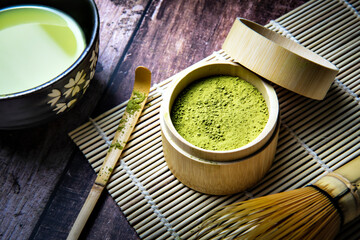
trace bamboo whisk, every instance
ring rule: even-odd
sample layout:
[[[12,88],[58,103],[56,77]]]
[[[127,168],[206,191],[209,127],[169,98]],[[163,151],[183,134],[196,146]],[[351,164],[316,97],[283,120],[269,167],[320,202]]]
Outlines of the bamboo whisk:
[[[360,156],[339,169],[324,176],[314,184],[303,188],[275,194],[245,201],[222,207],[215,209],[204,222],[198,234],[199,239],[301,239],[334,239],[342,225],[346,224],[360,215]]]

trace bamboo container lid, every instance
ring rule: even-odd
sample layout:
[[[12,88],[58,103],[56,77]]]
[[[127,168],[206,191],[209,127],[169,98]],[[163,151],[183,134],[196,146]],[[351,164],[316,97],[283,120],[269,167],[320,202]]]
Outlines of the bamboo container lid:
[[[237,18],[234,23],[222,47],[224,51],[232,57],[237,62],[259,75],[276,84],[301,95],[318,100],[322,100],[326,95],[338,72],[338,68],[334,65],[320,56],[297,43],[283,36],[260,25],[245,19]]]

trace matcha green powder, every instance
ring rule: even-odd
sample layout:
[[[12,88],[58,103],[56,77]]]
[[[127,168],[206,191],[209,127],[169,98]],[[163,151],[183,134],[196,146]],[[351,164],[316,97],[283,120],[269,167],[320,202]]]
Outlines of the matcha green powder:
[[[171,114],[171,118],[175,128],[181,136],[194,145],[204,149],[222,151],[235,149],[247,144],[256,138],[262,131],[266,124],[268,119],[268,111],[266,103],[261,93],[252,85],[246,81],[237,77],[227,76],[214,76],[193,82],[179,94],[172,107]]]

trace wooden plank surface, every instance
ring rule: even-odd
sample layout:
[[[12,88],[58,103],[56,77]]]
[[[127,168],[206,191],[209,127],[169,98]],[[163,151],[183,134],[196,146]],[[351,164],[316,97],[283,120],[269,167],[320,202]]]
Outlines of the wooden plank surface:
[[[134,70],[139,64],[148,67],[153,73],[153,85],[167,78],[209,55],[214,51],[219,50],[235,18],[241,16],[265,25],[269,20],[275,19],[305,2],[304,0],[267,0],[261,1],[253,0],[239,1],[233,0],[223,1],[184,0],[180,1],[161,0],[157,1],[145,0],[132,1],[108,0],[96,0],[101,19],[100,52],[99,61],[94,79],[82,101],[71,111],[59,119],[44,125],[24,130],[0,131],[0,239],[65,239],[95,178],[95,174],[82,154],[66,134],[86,121],[89,115],[96,116],[122,102],[130,96],[134,75]],[[138,239],[137,235],[109,195],[105,193],[101,198],[81,237],[85,239]]]
[[[202,59],[208,56],[215,51],[219,50],[236,17],[243,17],[264,25],[270,20],[275,19],[279,17],[305,2],[301,0],[284,1],[280,0],[273,1],[269,0],[263,1],[238,1],[234,0],[228,1],[224,0],[220,1],[194,1],[190,0],[172,1],[155,1],[151,3],[138,30],[135,34],[134,38],[129,47],[122,62],[120,62],[111,80],[109,81],[105,96],[101,100],[97,108],[96,114],[100,114],[102,109],[108,109],[117,104],[127,99],[130,94],[124,94],[127,90],[132,88],[135,68],[141,64],[152,70],[153,83],[162,81]]]
[[[68,174],[66,167],[70,159],[77,155],[77,159],[83,159],[72,142],[67,133],[86,121],[102,95],[105,87],[125,49],[128,44],[142,14],[141,10],[148,3],[143,1],[120,2],[104,1],[98,1],[97,4],[101,18],[100,34],[101,38],[99,61],[96,74],[87,93],[79,104],[73,110],[54,122],[26,130],[6,131],[0,131],[0,176],[0,183],[1,187],[0,194],[0,239],[27,239],[34,230],[33,236],[37,239],[47,239],[47,237],[37,236],[38,222],[47,206],[53,192],[62,176]],[[59,226],[63,235],[59,235],[56,231],[49,235],[50,239],[60,239],[66,237],[66,229],[58,222],[71,224],[75,219],[65,217],[60,210],[54,218],[58,221],[47,230],[52,230]],[[79,187],[85,188],[87,183],[91,182],[92,170],[88,167],[88,172],[80,178]],[[61,203],[66,205],[65,212],[74,211],[71,206],[71,201]],[[80,201],[79,192],[75,192],[72,201]],[[88,166],[84,161],[80,161],[83,170]],[[40,231],[41,234],[47,231]]]

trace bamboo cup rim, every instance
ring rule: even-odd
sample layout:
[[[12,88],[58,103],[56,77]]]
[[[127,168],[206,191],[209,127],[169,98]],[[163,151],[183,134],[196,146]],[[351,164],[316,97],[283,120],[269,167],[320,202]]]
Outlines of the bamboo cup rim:
[[[256,23],[242,18],[237,18],[234,23],[222,47],[224,51],[232,57],[237,62],[259,75],[276,84],[294,92],[313,99],[321,100],[325,97],[339,70],[335,65],[303,46],[279,34]]]
[[[231,161],[245,157],[255,152],[263,146],[270,138],[274,132],[279,115],[279,105],[277,96],[274,88],[259,78],[258,76],[247,69],[235,63],[224,62],[218,61],[220,62],[210,62],[202,64],[176,79],[168,89],[167,95],[164,96],[160,114],[164,119],[164,126],[170,135],[171,139],[184,150],[191,154],[195,157],[212,161]],[[247,81],[257,88],[262,94],[266,102],[268,108],[269,116],[268,120],[262,132],[251,142],[241,147],[232,150],[220,151],[209,150],[198,147],[185,140],[176,130],[171,120],[170,114],[172,105],[179,93],[192,82],[205,77],[213,76],[215,75],[226,75],[237,76]]]

